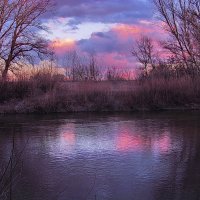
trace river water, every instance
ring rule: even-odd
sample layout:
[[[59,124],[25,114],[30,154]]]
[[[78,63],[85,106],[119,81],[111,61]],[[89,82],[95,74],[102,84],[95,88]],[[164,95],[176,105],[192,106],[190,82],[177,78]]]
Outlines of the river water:
[[[68,115],[64,114],[46,115],[9,115],[0,117],[0,166],[3,171],[10,156],[14,144],[14,155],[19,169],[13,172],[12,189],[12,200],[19,200],[135,200],[200,200],[200,113],[196,112],[163,112],[165,113],[107,114],[78,114]]]

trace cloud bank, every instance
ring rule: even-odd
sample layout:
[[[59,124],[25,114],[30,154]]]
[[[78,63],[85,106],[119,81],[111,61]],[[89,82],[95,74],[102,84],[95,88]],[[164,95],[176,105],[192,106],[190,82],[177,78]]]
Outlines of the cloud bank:
[[[88,39],[74,40],[70,40],[64,39],[56,40],[51,44],[54,44],[54,48],[57,54],[61,55],[65,55],[69,51],[76,50],[79,52],[90,54],[94,54],[101,58],[104,65],[124,67],[135,67],[137,64],[135,60],[131,54],[131,51],[134,45],[135,40],[139,38],[142,35],[147,35],[153,39],[158,41],[163,39],[165,36],[164,32],[160,29],[160,25],[158,23],[147,21],[142,20],[135,25],[123,24],[118,24],[112,28],[108,31],[102,32],[96,32],[92,33]]]
[[[153,14],[153,8],[151,0],[124,0],[126,1],[118,0],[59,0],[56,5],[54,16],[57,17],[69,18],[73,18],[68,24],[74,28],[80,23],[89,22],[115,23],[132,24],[142,19],[148,19],[152,18]]]

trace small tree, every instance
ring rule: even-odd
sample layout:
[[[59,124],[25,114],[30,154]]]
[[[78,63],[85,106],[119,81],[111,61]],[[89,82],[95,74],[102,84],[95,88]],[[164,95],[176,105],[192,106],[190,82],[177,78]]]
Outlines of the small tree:
[[[141,36],[141,38],[137,40],[134,47],[133,46],[132,55],[143,65],[145,76],[149,75],[148,74],[148,66],[151,66],[152,69],[155,69],[155,57],[156,57],[154,52],[154,48],[152,40],[149,37],[145,36]]]
[[[97,62],[95,55],[91,54],[93,55],[90,55],[89,62],[89,79],[91,80],[95,80],[95,81],[101,78],[100,75],[101,75]]]
[[[0,3],[0,57],[4,62],[4,68],[2,74],[2,79],[6,80],[8,72],[12,64],[24,59],[32,60],[34,55],[37,55],[40,59],[44,55],[48,53],[47,49],[48,45],[47,41],[37,32],[40,30],[45,30],[45,27],[41,23],[40,18],[47,10],[50,4],[50,0],[11,0],[13,1],[5,0],[1,0]]]

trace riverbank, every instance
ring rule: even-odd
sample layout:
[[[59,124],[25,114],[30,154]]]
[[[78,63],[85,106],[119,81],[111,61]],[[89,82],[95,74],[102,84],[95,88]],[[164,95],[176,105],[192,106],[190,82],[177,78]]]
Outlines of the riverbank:
[[[1,83],[0,88],[0,114],[13,113],[54,113],[77,112],[126,112],[156,110],[200,110],[200,81],[197,79],[193,79],[189,77],[185,77],[180,79],[150,79],[142,82],[134,81],[112,81],[90,82],[74,82],[46,81],[41,82],[35,81],[22,81],[5,83]]]

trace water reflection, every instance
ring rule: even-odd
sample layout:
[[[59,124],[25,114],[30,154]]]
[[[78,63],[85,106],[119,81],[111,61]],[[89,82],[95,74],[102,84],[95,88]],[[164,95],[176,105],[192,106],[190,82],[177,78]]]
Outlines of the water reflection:
[[[74,145],[75,145],[76,141],[75,128],[74,124],[70,123],[68,124],[67,125],[67,126],[62,127],[60,137],[61,135],[61,139],[62,137],[66,143],[71,146]]]
[[[9,116],[0,118],[0,166],[3,166],[7,161],[9,156],[13,132],[15,136],[16,147],[19,151],[29,137],[29,143],[24,154],[23,168],[21,177],[16,183],[14,193],[14,199],[43,200],[56,199],[63,200],[92,199],[130,200],[128,199],[141,200],[171,199],[177,200],[200,199],[200,124],[199,113],[166,113],[160,114],[111,115],[86,115],[66,116],[62,115],[44,116]]]
[[[166,153],[171,149],[171,143],[170,134],[171,133],[167,132],[162,133],[158,136],[153,137],[151,132],[151,137],[147,137],[139,132],[135,132],[131,129],[126,128],[122,127],[117,135],[116,143],[116,147],[118,151],[135,151],[150,150],[157,154]]]
[[[152,148],[153,152],[158,154],[159,152],[159,154],[164,153],[169,153],[170,150],[172,150],[171,145],[172,145],[171,142],[170,133],[169,133],[165,132],[167,133],[161,134],[162,135],[158,138],[153,139],[152,144]]]
[[[120,133],[118,137],[117,135],[116,143],[116,147],[118,151],[124,151],[137,150],[137,151],[139,150],[146,149],[148,144],[147,143],[145,140],[145,139],[138,135],[139,136],[131,135],[131,133],[124,132],[126,133]]]
[[[67,131],[69,132],[65,132],[63,135],[64,140],[68,143],[67,144],[71,145],[75,145],[75,139],[76,141],[75,136],[74,132]]]

